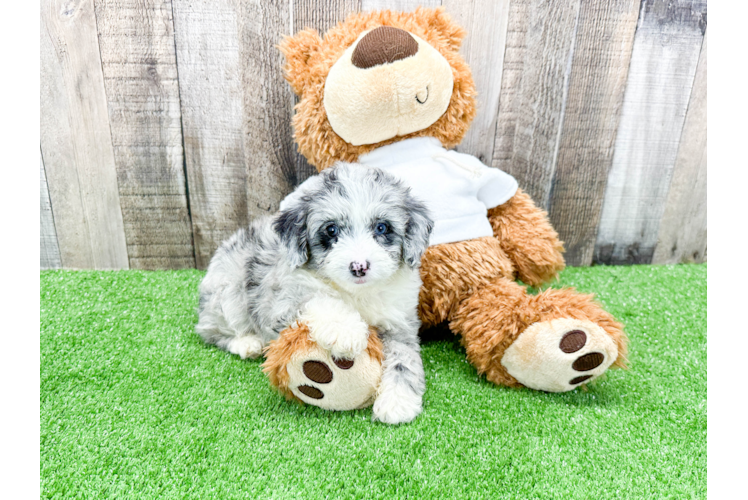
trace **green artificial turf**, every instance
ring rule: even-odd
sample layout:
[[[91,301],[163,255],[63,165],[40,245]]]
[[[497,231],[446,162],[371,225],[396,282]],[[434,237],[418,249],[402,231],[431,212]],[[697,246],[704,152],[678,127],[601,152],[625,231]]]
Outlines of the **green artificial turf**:
[[[193,331],[201,271],[139,272],[50,271],[41,273],[41,496],[53,498],[429,498],[555,498],[559,499],[698,498],[706,497],[707,265],[675,266],[594,267],[566,269],[557,285],[597,293],[600,301],[625,324],[630,340],[630,370],[613,370],[587,388],[563,394],[500,388],[478,376],[455,339],[443,335],[425,339],[422,351],[428,385],[422,414],[414,423],[393,427],[371,421],[371,409],[333,413],[288,402],[272,390],[261,371],[260,361],[245,361],[203,344]]]

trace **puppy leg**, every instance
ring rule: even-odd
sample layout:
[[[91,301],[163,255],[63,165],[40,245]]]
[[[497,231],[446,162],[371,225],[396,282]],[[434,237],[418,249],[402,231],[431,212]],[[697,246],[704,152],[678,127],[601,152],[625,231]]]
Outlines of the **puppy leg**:
[[[263,343],[258,336],[250,334],[245,336],[230,338],[226,344],[225,350],[233,354],[239,355],[243,359],[256,359],[261,355],[263,347]],[[218,347],[222,347],[220,343]]]
[[[259,336],[252,333],[245,316],[231,309],[240,309],[237,305],[222,303],[220,293],[200,295],[199,320],[195,330],[205,341],[233,354],[239,355],[243,359],[249,358],[254,359],[260,356],[265,343]],[[228,318],[226,312],[230,313]]]
[[[310,338],[324,349],[329,350],[334,358],[345,359],[353,359],[360,355],[367,347],[369,332],[369,327],[355,309],[340,299],[328,296],[317,296],[306,303],[298,322],[308,325]]]
[[[238,332],[225,325],[219,326],[211,323],[201,316],[200,321],[196,327],[196,332],[204,339],[206,343],[213,344],[219,348],[234,354],[238,355],[243,359],[255,359],[261,355],[264,343],[260,337],[251,333],[244,333]]]
[[[425,376],[419,346],[416,340],[405,342],[384,338],[384,352],[383,373],[377,398],[374,403],[373,409],[374,419],[390,424],[396,424],[409,422],[416,418],[422,411],[422,397],[425,392]]]

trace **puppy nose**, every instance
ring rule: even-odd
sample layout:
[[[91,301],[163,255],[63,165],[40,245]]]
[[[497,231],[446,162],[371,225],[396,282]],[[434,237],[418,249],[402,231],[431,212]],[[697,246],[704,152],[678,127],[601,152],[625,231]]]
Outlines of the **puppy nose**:
[[[371,31],[360,40],[352,56],[352,62],[354,66],[364,69],[407,58],[417,53],[418,45],[416,41],[407,31],[389,26],[381,26]]]
[[[351,262],[349,268],[352,275],[356,277],[362,277],[366,275],[366,273],[369,269],[370,264],[368,260],[364,263],[356,261]]]

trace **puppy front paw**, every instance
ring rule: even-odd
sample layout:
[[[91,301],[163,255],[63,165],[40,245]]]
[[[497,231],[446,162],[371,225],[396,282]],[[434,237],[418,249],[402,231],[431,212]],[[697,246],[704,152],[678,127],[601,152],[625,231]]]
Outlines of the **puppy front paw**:
[[[306,306],[300,321],[308,325],[310,338],[321,347],[329,351],[333,357],[340,359],[352,359],[358,357],[366,348],[368,343],[369,327],[363,320],[358,312],[341,300],[329,297],[318,297],[311,300]]]
[[[373,409],[373,420],[393,425],[410,422],[416,418],[422,411],[422,397],[411,392],[391,390],[381,393],[374,402]]]
[[[359,356],[366,348],[368,341],[369,330],[367,325],[362,321],[356,323],[352,322],[348,323],[336,321],[327,322],[314,324],[308,323],[310,328],[310,338],[322,348],[328,350],[334,358],[350,360]]]

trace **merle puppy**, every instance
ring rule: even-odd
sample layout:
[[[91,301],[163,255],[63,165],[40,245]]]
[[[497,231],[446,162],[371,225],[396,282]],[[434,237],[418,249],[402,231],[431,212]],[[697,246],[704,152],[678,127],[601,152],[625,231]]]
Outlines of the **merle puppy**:
[[[240,230],[219,247],[200,286],[199,321],[196,329],[205,341],[244,358],[259,356],[266,345],[295,322],[307,324],[312,340],[338,358],[352,359],[366,349],[370,325],[377,328],[384,347],[383,373],[379,393],[373,407],[374,419],[393,424],[411,421],[421,412],[425,381],[418,339],[420,323],[417,313],[418,296],[421,285],[419,271],[420,259],[428,244],[432,222],[424,205],[412,197],[408,188],[390,174],[361,165],[340,163],[305,182],[281,204],[281,211],[275,216],[256,220],[246,229]]]

